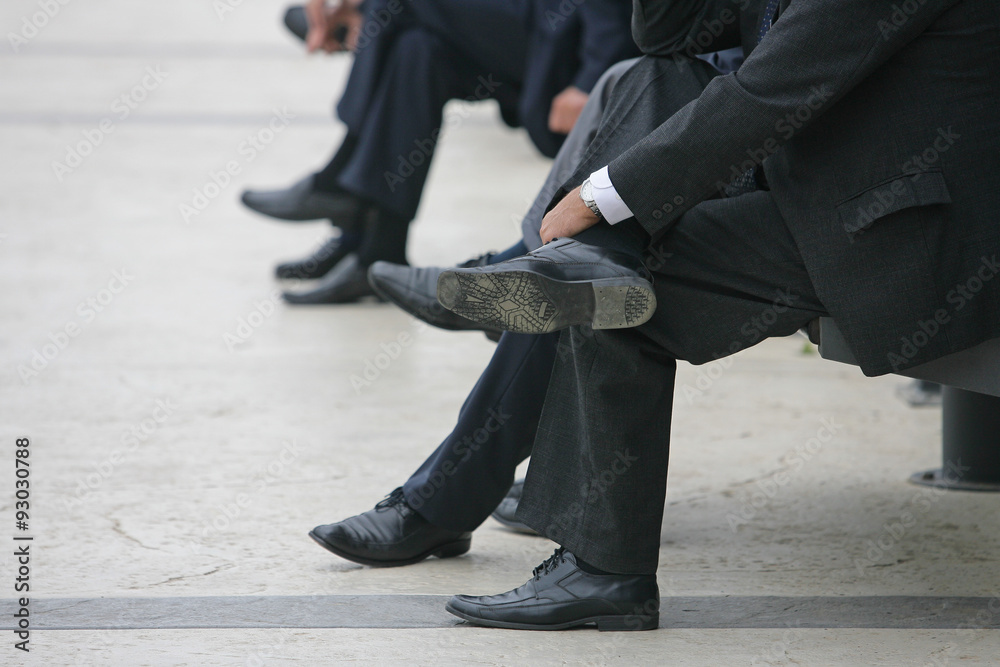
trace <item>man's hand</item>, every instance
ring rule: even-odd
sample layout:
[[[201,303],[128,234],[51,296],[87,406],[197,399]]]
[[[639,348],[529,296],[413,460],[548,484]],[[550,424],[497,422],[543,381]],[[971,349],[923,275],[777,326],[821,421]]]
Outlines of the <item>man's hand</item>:
[[[548,124],[550,131],[560,134],[569,134],[581,113],[590,95],[571,85],[554,98],[550,110]]]
[[[556,238],[563,238],[572,237],[598,223],[601,219],[593,213],[580,197],[580,188],[578,187],[567,194],[543,219],[540,234],[543,243],[547,243]]]
[[[326,0],[309,0],[305,10],[309,26],[306,40],[307,52],[311,53],[320,50],[331,53],[355,48],[363,19],[359,9],[361,0],[339,0],[328,6]]]

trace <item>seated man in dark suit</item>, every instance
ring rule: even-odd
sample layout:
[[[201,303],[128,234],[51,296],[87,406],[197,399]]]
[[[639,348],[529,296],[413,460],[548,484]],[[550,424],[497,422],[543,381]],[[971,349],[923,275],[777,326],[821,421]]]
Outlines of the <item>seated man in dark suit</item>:
[[[453,311],[475,321],[534,336],[536,346],[558,334],[559,348],[537,414],[506,416],[504,426],[536,418],[538,423],[515,426],[533,438],[532,461],[517,517],[561,546],[522,587],[497,596],[455,596],[446,608],[472,623],[496,627],[556,630],[594,622],[602,629],[640,630],[658,627],[656,569],[664,499],[676,359],[702,364],[752,346],[764,338],[790,334],[821,314],[834,316],[866,375],[881,375],[925,363],[1000,336],[1000,283],[991,280],[999,271],[1000,230],[993,219],[1000,195],[995,172],[1000,139],[994,71],[1000,64],[1000,7],[990,0],[927,0],[905,4],[886,0],[636,0],[634,30],[645,57],[616,85],[601,130],[543,222],[541,238],[549,244],[523,257],[492,266],[449,270],[439,280],[439,299]],[[662,75],[688,63],[686,49],[703,41],[721,48],[741,42],[749,57],[736,74],[712,78],[698,98],[677,111],[663,105]],[[385,548],[394,536],[362,530],[395,509],[397,530],[412,524],[414,498],[402,492],[350,525],[354,535]],[[421,546],[451,556],[465,536],[436,526],[437,537]],[[491,364],[501,366],[517,336],[504,335]],[[968,297],[960,291],[975,277],[979,289]],[[447,493],[448,473],[442,469],[437,493]],[[775,308],[779,291],[792,303]],[[935,321],[935,336],[920,325]],[[744,323],[770,321],[763,329]]]
[[[598,131],[603,114],[615,84],[636,63],[634,59],[615,64],[598,80],[576,124],[557,154],[548,176],[522,221],[522,239],[508,248],[498,253],[487,253],[461,264],[467,266],[493,264],[520,256],[543,245],[540,238],[542,220],[551,199],[569,177],[577,171],[579,163]],[[368,273],[369,282],[378,295],[426,323],[448,330],[482,330],[495,341],[499,336],[501,329],[469,320],[443,308],[437,300],[437,280],[448,267],[416,267],[380,261],[373,264]],[[449,480],[450,488],[466,490],[478,488],[488,471],[512,469],[523,459],[522,442],[516,441],[509,447],[497,442],[507,438],[503,428],[491,438],[490,458],[459,466]],[[675,99],[674,105],[679,108],[696,97],[712,74],[706,67],[697,69],[679,68],[664,75],[664,86]],[[534,534],[515,517],[523,483],[517,480],[492,514],[493,518],[514,531]],[[422,468],[431,475],[450,459],[445,454],[454,435],[464,436],[467,429],[475,430],[482,418],[464,411],[453,433]],[[721,73],[734,72],[743,60],[742,48],[699,56]],[[478,400],[485,405],[496,405],[507,390],[504,382],[482,383]],[[535,410],[534,404],[544,398],[544,392],[534,400],[531,395],[514,390],[511,411]],[[491,493],[468,500],[477,507],[475,514],[480,520],[465,524],[473,529],[486,515],[485,510],[492,510]],[[532,362],[550,370],[553,359],[539,357]],[[553,357],[558,351],[554,345],[545,348]],[[433,509],[427,508],[424,513],[438,520]],[[423,483],[410,482],[411,490]],[[448,514],[446,507],[439,507],[438,512]]]
[[[523,125],[541,153],[553,156],[573,124],[595,81],[611,64],[638,54],[629,32],[630,4],[625,0],[594,0],[561,4],[556,0],[366,0],[344,0],[335,13],[324,12],[322,0],[310,4],[309,47],[340,48],[338,28],[356,12],[365,12],[356,37],[354,64],[336,112],[347,127],[346,137],[327,166],[284,191],[245,191],[242,201],[253,210],[278,219],[297,221],[327,218],[343,232],[308,258],[277,267],[278,276],[303,279],[324,278],[318,288],[303,294],[285,294],[293,303],[343,303],[372,294],[365,277],[368,265],[380,259],[404,264],[408,227],[416,212],[442,127],[444,105],[450,99],[498,100],[504,120],[513,126]]]
[[[372,512],[333,524],[317,527],[309,534],[323,547],[338,555],[364,564],[391,566],[415,563],[431,555],[454,556],[469,550],[472,531],[490,516],[510,487],[516,466],[529,455],[554,359],[569,352],[559,346],[558,334],[539,336],[503,334],[496,354],[463,406],[454,429],[403,486]],[[568,177],[574,173],[598,131],[603,112],[617,83],[637,61],[633,59],[612,66],[599,80],[575,126],[555,158],[549,175],[522,222],[523,239],[507,250],[468,264],[485,264],[516,257],[541,246],[540,231],[546,206]],[[377,262],[369,273],[377,291],[423,321],[448,329],[484,328],[479,324],[444,309],[433,295],[439,275],[447,269],[432,267],[420,268]],[[698,96],[720,67],[739,65],[731,52],[722,58],[705,56],[715,69],[704,62],[663,72],[660,102],[667,108],[679,109]]]

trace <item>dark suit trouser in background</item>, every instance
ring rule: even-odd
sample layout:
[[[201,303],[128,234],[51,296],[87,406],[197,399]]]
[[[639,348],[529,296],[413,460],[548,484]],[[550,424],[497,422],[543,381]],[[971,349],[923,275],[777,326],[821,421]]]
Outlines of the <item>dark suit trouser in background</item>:
[[[751,346],[767,337],[790,335],[824,312],[794,242],[770,193],[760,191],[733,198],[708,200],[694,207],[652,245],[646,263],[653,273],[658,306],[651,320],[638,328],[595,332],[573,327],[561,333],[560,348],[569,352],[555,359],[518,516],[525,523],[597,567],[616,573],[644,574],[656,572],[665,494],[676,359],[705,364]],[[601,167],[669,117],[661,106],[663,75],[675,69],[643,58],[618,84],[601,128],[576,177]],[[587,238],[590,242],[617,231],[605,225]]]
[[[410,220],[415,216],[442,124],[444,103],[452,99],[515,99],[524,73],[527,44],[521,0],[370,0],[366,7],[365,25],[348,82],[337,109],[356,145],[337,179],[338,186]]]

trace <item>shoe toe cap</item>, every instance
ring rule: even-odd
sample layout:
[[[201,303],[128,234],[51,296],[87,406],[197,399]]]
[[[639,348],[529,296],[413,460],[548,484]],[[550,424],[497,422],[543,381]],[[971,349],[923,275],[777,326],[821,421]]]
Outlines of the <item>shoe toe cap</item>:
[[[282,297],[285,302],[292,304],[310,304],[315,302],[315,301],[308,292],[304,293],[283,292]]]
[[[318,526],[311,531],[309,535],[327,549],[337,553],[370,556],[372,551],[372,545],[366,544],[351,527],[342,523]]]
[[[384,261],[376,261],[368,268],[368,283],[374,288],[391,296],[399,296],[405,294],[404,288],[406,284],[403,276],[409,267]]]
[[[325,542],[334,541],[342,537],[342,528],[337,524],[317,525],[313,530],[309,532],[309,535],[314,538]]]
[[[458,615],[470,616],[476,618],[484,618],[482,613],[483,607],[479,602],[481,598],[476,596],[462,595],[455,595],[449,601],[446,606],[447,610]]]

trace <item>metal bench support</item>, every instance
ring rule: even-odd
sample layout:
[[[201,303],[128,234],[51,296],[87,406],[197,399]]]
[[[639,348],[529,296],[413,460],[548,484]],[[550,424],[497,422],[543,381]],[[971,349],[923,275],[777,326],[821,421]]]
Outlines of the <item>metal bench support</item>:
[[[1000,397],[968,391],[945,385],[943,389],[943,426],[942,430],[943,448],[943,468],[917,473],[911,476],[910,481],[917,484],[955,490],[1000,492]]]

